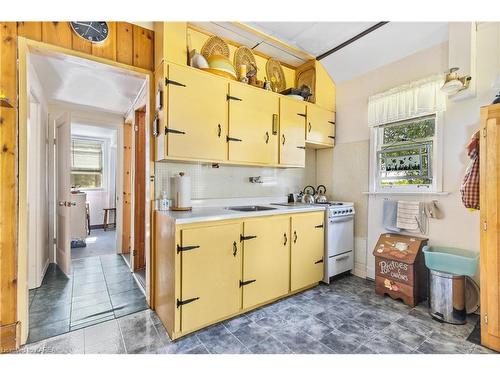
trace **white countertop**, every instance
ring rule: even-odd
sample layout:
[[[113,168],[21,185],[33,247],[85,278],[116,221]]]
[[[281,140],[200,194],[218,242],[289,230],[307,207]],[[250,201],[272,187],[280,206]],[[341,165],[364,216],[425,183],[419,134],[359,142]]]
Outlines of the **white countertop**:
[[[320,206],[304,205],[300,204],[292,207],[267,204],[258,204],[259,206],[272,207],[276,209],[271,210],[243,212],[226,209],[225,207],[195,207],[190,211],[156,211],[159,213],[170,217],[174,219],[176,224],[186,224],[190,223],[214,221],[252,217],[267,216],[281,214],[300,213],[305,212],[324,211],[325,207]]]

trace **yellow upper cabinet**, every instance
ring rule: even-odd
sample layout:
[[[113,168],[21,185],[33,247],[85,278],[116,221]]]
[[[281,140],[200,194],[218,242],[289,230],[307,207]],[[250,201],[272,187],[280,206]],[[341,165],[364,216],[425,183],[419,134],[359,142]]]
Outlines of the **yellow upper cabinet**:
[[[227,81],[221,78],[212,76],[192,68],[169,64],[168,69],[166,89],[168,93],[167,147],[167,156],[175,158],[221,161],[226,160],[227,108],[226,96],[227,92]]]
[[[235,82],[230,82],[228,99],[229,105],[229,129],[228,133],[229,153],[229,160],[234,162],[268,164],[278,164],[278,142],[279,98],[277,94],[265,92],[261,89]]]
[[[332,111],[336,111],[336,89],[335,84],[326,70],[320,61],[315,61],[316,81],[316,91],[315,95],[316,99],[315,103],[321,107]]]
[[[182,246],[176,250],[181,257],[181,298],[177,300],[177,305],[181,310],[181,331],[188,332],[204,326],[224,317],[234,314],[241,309],[241,289],[239,285],[241,270],[241,254],[240,241],[241,225],[237,223],[222,225],[217,225],[199,228],[181,230]]]
[[[168,62],[183,65],[187,64],[187,22],[154,22],[154,33],[155,31],[154,46],[155,69],[163,62]]]
[[[294,99],[282,97],[280,100],[280,116],[279,159],[280,165],[287,166],[303,167],[305,164],[305,134],[304,132],[306,120],[306,103]]]
[[[307,113],[306,136],[306,142],[313,147],[331,147],[334,145],[335,133],[335,113],[313,104],[307,104]]]
[[[243,278],[242,282],[243,296],[243,309],[248,308],[282,296],[287,294],[289,290],[290,228],[290,217],[285,215],[250,219],[244,222],[243,253]]]
[[[310,213],[297,215],[292,216],[291,223],[291,290],[294,291],[309,286],[318,282],[323,278],[324,236],[324,212],[314,212]]]

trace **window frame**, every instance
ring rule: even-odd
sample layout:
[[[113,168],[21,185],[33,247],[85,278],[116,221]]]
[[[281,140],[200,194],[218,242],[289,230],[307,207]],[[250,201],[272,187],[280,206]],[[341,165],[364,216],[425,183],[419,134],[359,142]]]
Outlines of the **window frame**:
[[[71,135],[71,142],[74,140],[90,141],[100,143],[102,147],[102,161],[101,182],[101,186],[93,188],[79,188],[80,191],[106,191],[108,187],[108,159],[107,161],[108,147],[109,147],[107,139],[94,137],[89,137],[77,135]],[[73,173],[73,168],[71,167],[71,173]]]
[[[372,184],[371,182],[372,191],[376,193],[413,193],[417,194],[426,193],[438,193],[442,192],[442,176],[443,154],[442,128],[443,120],[443,115],[440,111],[402,120],[379,125],[371,128],[371,141],[370,162],[372,171],[371,176]],[[382,186],[380,182],[380,165],[379,154],[382,150],[383,143],[383,127],[390,126],[401,125],[405,123],[427,118],[434,117],[434,136],[423,139],[432,140],[431,162],[429,165],[431,172],[432,180],[432,184],[412,185],[392,185]],[[406,144],[411,145],[411,141]]]

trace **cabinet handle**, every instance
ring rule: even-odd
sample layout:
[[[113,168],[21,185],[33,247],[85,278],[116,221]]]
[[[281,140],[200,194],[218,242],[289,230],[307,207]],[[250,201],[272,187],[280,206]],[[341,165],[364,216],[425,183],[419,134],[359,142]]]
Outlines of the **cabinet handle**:
[[[179,245],[177,245],[177,253],[185,251],[187,251],[199,248],[201,247],[199,245],[191,246],[185,246],[183,247]]]
[[[226,141],[228,142],[233,141],[238,142],[242,142],[242,139],[232,137],[226,136]]]
[[[254,279],[245,281],[240,280],[239,283],[239,285],[240,287],[250,284],[257,281],[255,280],[257,279]]]
[[[183,131],[178,130],[165,127],[165,134],[171,133],[176,134],[187,134]]]
[[[169,85],[169,84],[182,87],[186,87],[186,85],[176,81],[168,79],[167,77],[165,80],[165,85]]]
[[[270,138],[269,134],[270,133],[266,131],[265,135],[266,133],[266,139],[265,143],[268,144]]]
[[[284,133],[282,136],[282,145],[284,145],[286,140]]]
[[[177,299],[177,308],[178,308],[183,305],[193,302],[200,299],[200,297],[194,297],[196,298],[192,298],[185,300],[181,300]]]
[[[288,240],[287,237],[286,233],[284,233],[284,246],[286,246]]]
[[[312,126],[310,122],[308,124],[308,132],[311,132]]]
[[[314,263],[315,264],[323,263],[323,258],[319,260]]]
[[[294,241],[293,239],[294,243],[296,243],[298,238],[297,233],[298,232],[294,231]]]
[[[235,240],[233,243],[233,256],[236,257],[237,253],[237,244]]]
[[[222,132],[221,126],[222,125],[218,124],[218,136],[220,139],[221,135],[221,130]]]
[[[297,115],[305,118],[306,116],[306,114],[304,113],[297,113]]]
[[[277,114],[273,114],[272,119],[272,133],[273,135],[277,135],[278,131],[278,116]]]

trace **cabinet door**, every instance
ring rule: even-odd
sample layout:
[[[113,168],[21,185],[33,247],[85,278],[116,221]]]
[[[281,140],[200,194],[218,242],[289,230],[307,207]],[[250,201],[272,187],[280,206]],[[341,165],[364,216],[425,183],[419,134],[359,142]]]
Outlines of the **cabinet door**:
[[[235,313],[241,308],[241,291],[239,284],[241,274],[240,223],[219,225],[200,228],[186,229],[181,231],[181,239],[182,247],[178,249],[181,255],[181,298],[180,302],[181,314],[181,331],[188,332]]]
[[[167,107],[168,115],[167,126],[168,130],[167,137],[167,154],[171,157],[194,159],[221,160],[226,160],[227,108],[227,82],[223,79],[191,68],[174,65],[168,65],[168,100]]]
[[[481,217],[480,260],[481,324],[481,343],[495,350],[500,351],[500,231],[499,227],[500,195],[500,172],[499,168],[500,162],[500,105],[494,105],[481,108],[480,165],[480,213]]]
[[[335,113],[322,108],[313,104],[308,104],[307,107],[306,141],[313,143],[324,145],[334,145],[335,129]]]
[[[292,216],[291,224],[291,290],[294,291],[319,282],[323,277],[324,237],[324,212],[314,212],[312,213],[300,214]]]
[[[238,83],[230,83],[229,88],[230,92],[229,103],[229,160],[238,162],[268,164],[278,164],[278,138],[277,131],[278,124],[279,102],[278,96],[272,93],[267,93],[263,90],[251,86]]]
[[[298,166],[303,167],[305,164],[305,138],[306,108],[306,104],[297,100],[284,98],[280,98],[280,114],[279,163],[283,165],[292,166]]]
[[[290,243],[290,216],[276,216],[244,221],[244,229],[243,262],[243,308],[251,307],[279,297],[288,293],[289,287]]]

